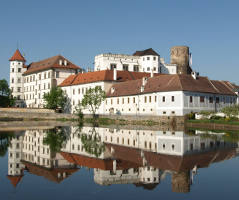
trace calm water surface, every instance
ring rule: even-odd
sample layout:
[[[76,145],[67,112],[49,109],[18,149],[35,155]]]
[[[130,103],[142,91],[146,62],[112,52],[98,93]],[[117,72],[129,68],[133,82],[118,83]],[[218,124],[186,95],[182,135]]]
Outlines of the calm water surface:
[[[238,138],[237,134],[229,131],[216,133],[208,131],[190,130],[185,132],[184,129],[177,129],[163,128],[159,130],[140,130],[120,128],[105,128],[79,127],[38,127],[28,130],[0,131],[0,183],[1,199],[59,199],[147,199],[151,198],[158,199],[235,199],[239,196],[238,178],[239,180]]]

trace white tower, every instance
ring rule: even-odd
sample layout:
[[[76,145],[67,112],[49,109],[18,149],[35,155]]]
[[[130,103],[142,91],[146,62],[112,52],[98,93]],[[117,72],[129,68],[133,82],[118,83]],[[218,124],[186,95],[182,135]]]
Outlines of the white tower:
[[[26,61],[18,49],[17,49],[12,57],[9,59],[10,63],[10,88],[12,91],[13,98],[14,97],[16,97],[16,106],[19,107],[23,107],[24,105],[24,88],[23,86],[24,82],[22,74],[26,71],[25,63]]]

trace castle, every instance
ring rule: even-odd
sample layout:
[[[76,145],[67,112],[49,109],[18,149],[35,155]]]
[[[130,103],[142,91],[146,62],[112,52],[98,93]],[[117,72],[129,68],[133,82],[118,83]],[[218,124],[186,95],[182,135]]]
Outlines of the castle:
[[[60,55],[26,65],[26,61],[18,49],[10,59],[10,86],[13,96],[17,98],[16,106],[21,107],[35,107],[40,108],[44,106],[43,94],[48,93],[53,86],[60,86],[68,97],[69,101],[65,112],[73,113],[78,105],[81,101],[87,89],[92,87],[99,86],[106,92],[107,97],[98,110],[98,114],[138,115],[167,116],[182,116],[191,112],[198,112],[202,110],[210,110],[217,111],[226,106],[238,103],[238,95],[239,87],[227,81],[219,81],[211,80],[206,77],[199,76],[199,73],[194,72],[190,64],[189,46],[176,46],[171,48],[171,60],[170,64],[165,63],[164,59],[156,52],[152,48],[141,51],[137,51],[132,55],[114,54],[108,53],[95,56],[94,68],[94,72],[85,72],[79,67]],[[84,113],[89,113],[89,110],[83,110]]]

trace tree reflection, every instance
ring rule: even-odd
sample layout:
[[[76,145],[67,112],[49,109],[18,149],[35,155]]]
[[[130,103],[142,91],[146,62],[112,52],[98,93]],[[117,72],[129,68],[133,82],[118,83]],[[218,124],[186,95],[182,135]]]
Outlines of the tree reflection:
[[[12,132],[0,132],[0,157],[6,156],[4,155],[7,153],[8,147],[10,144],[11,139],[14,137],[14,133]]]
[[[92,127],[88,134],[80,132],[79,131],[79,136],[81,140],[83,147],[87,153],[91,154],[97,157],[98,157],[103,153],[105,149],[105,145],[104,144],[101,140],[101,138],[99,134],[96,130],[95,127]]]
[[[46,134],[46,137],[44,137],[43,142],[43,144],[48,145],[52,153],[55,153],[60,151],[63,146],[64,142],[66,142],[69,136],[68,135],[67,131],[62,127],[55,127],[55,128],[48,130]]]

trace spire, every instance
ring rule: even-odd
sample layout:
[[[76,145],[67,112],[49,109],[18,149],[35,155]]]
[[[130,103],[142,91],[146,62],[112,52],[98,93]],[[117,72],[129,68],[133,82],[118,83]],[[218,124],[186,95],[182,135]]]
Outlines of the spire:
[[[22,55],[18,49],[17,49],[14,54],[9,60],[10,61],[21,61],[25,62],[26,61],[24,57]]]
[[[20,176],[7,176],[9,180],[10,180],[12,185],[13,185],[15,188],[20,181],[21,181],[22,177],[22,175],[18,175]]]

